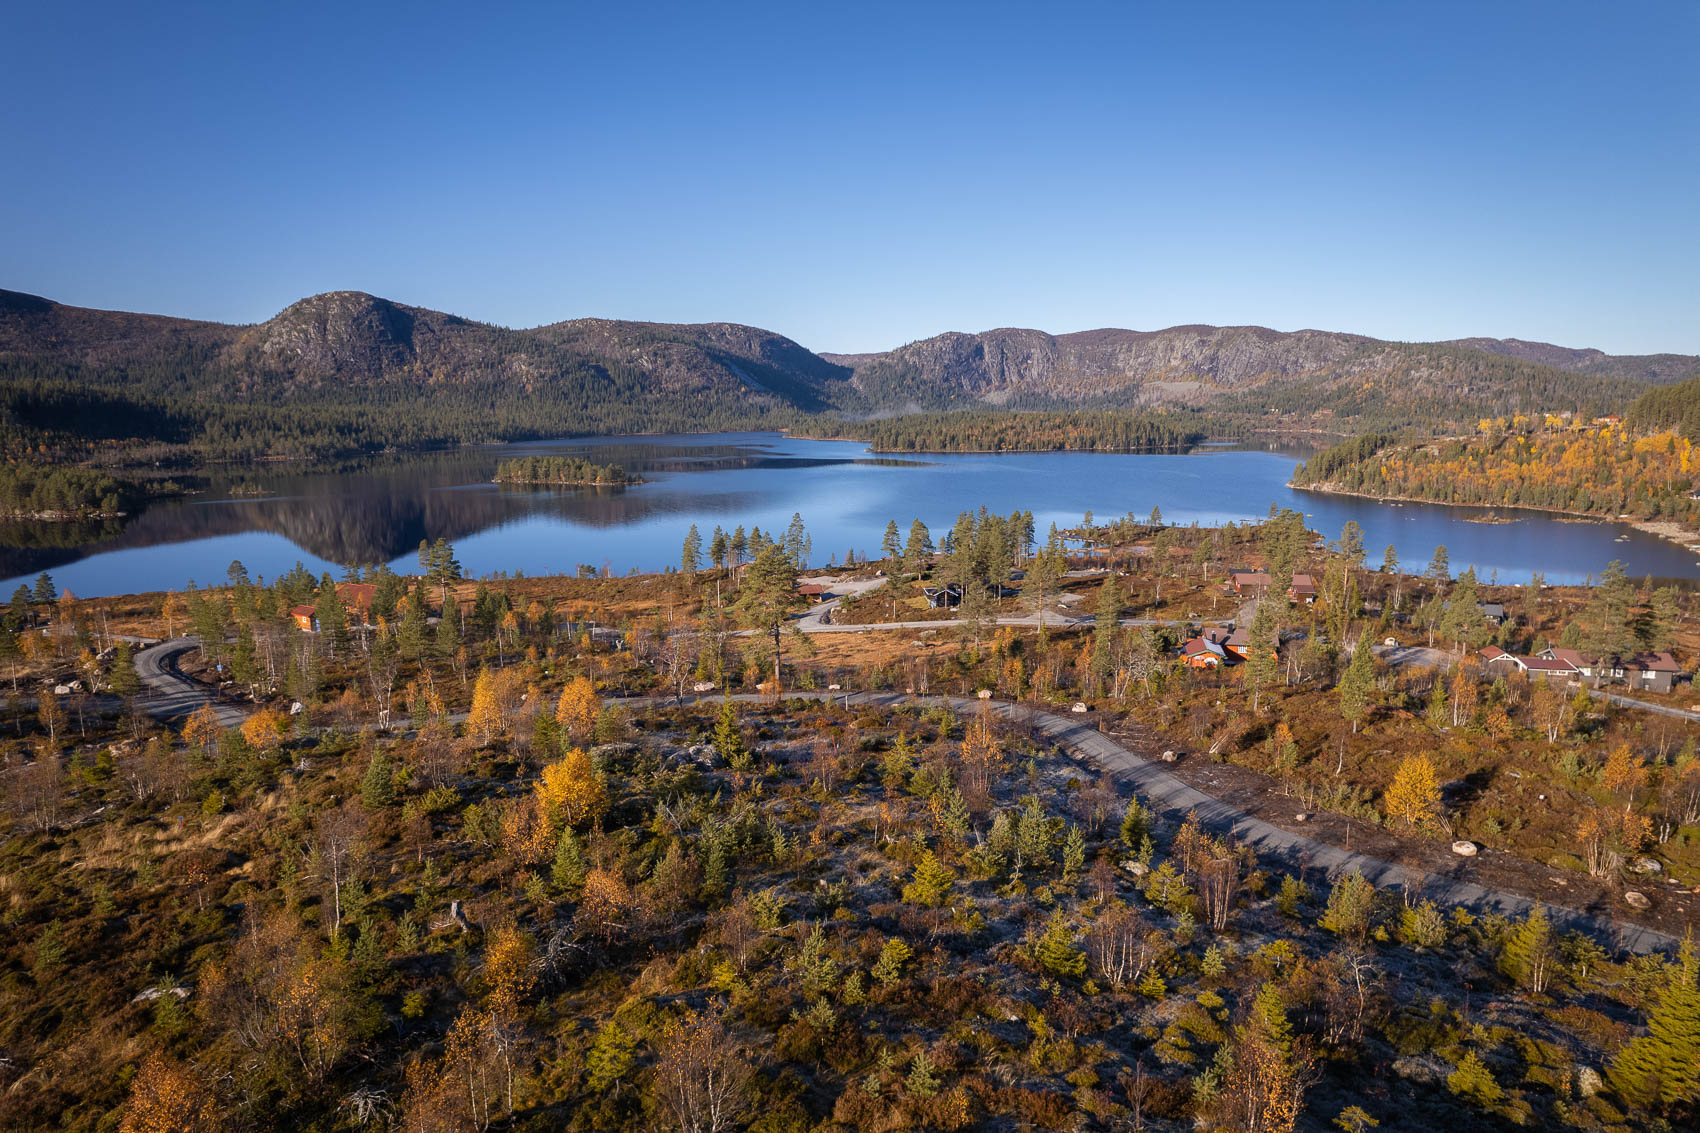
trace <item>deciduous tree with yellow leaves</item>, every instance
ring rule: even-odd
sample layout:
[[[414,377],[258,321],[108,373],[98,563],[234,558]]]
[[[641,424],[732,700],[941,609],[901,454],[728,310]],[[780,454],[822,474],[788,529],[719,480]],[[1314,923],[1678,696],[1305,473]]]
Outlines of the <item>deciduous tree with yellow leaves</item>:
[[[1389,817],[1410,826],[1425,826],[1436,822],[1439,818],[1441,797],[1437,776],[1431,759],[1425,753],[1407,757],[1401,764],[1384,796],[1384,807]]]
[[[576,740],[590,735],[594,728],[601,709],[601,704],[590,679],[580,676],[570,681],[563,690],[556,707],[556,718],[570,737]]]
[[[572,748],[559,760],[546,766],[535,788],[537,804],[540,816],[553,831],[564,825],[574,825],[595,819],[607,810],[608,796],[604,778],[593,766],[586,752],[579,748]]]

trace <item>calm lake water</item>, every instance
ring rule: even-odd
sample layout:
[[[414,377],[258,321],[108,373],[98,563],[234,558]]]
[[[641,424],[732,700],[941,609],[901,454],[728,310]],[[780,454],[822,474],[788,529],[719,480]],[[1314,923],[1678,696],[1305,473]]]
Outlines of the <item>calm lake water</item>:
[[[398,571],[415,570],[420,539],[448,538],[469,575],[571,573],[582,563],[623,572],[677,565],[683,537],[694,522],[706,544],[715,525],[781,532],[794,512],[801,512],[813,540],[814,565],[849,551],[877,554],[885,523],[895,518],[903,532],[917,515],[939,536],[962,509],[1031,510],[1041,537],[1051,523],[1076,524],[1088,508],[1102,520],[1159,507],[1169,523],[1210,525],[1263,517],[1272,504],[1304,511],[1309,526],[1334,539],[1348,519],[1362,525],[1372,567],[1392,543],[1408,568],[1422,569],[1439,543],[1447,546],[1454,572],[1473,564],[1482,577],[1524,583],[1538,570],[1551,582],[1580,582],[1619,558],[1634,577],[1700,579],[1696,554],[1618,523],[1574,523],[1524,511],[1502,525],[1469,522],[1481,509],[1392,504],[1294,491],[1284,485],[1303,453],[1223,446],[1170,455],[1047,453],[878,457],[860,443],[800,440],[773,434],[721,434],[541,442],[386,460],[347,471],[306,474],[260,468],[213,479],[209,492],[155,504],[122,524],[0,526],[0,600],[42,569],[82,597],[221,583],[233,559],[269,580],[300,561],[316,572],[390,561]],[[647,481],[624,489],[523,489],[490,483],[499,459],[534,453],[582,454],[599,463],[618,463]],[[268,493],[257,497],[232,493],[255,484]]]

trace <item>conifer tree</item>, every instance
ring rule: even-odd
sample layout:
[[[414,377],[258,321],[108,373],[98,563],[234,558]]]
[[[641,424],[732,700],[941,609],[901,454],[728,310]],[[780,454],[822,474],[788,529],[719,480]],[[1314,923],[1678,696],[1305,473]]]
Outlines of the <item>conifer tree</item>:
[[[717,754],[736,770],[747,770],[750,765],[750,754],[739,729],[736,709],[733,701],[727,699],[723,701],[713,735],[714,746]]]
[[[681,568],[685,573],[694,575],[700,566],[702,545],[700,534],[696,525],[692,524],[689,529],[683,543],[681,555]]]
[[[1370,698],[1374,685],[1373,654],[1366,634],[1358,640],[1350,662],[1337,688],[1342,716],[1351,723],[1354,735],[1367,713]]]
[[[374,751],[361,785],[361,803],[367,810],[376,810],[391,806],[395,799],[392,763],[382,749]]]
[[[1537,904],[1506,938],[1498,961],[1501,972],[1532,994],[1542,994],[1550,985],[1557,963],[1557,951],[1550,923],[1543,909]]]
[[[1695,1102],[1700,1101],[1700,968],[1692,936],[1683,942],[1677,964],[1668,972],[1666,984],[1650,1014],[1647,1034],[1630,1041],[1612,1062],[1608,1073],[1611,1084],[1620,1096],[1638,1106],[1692,1114]]]
[[[943,905],[955,880],[955,874],[939,860],[929,849],[915,868],[912,881],[904,887],[902,896],[904,901],[930,908],[937,908]]]
[[[1052,976],[1078,978],[1084,975],[1087,961],[1086,954],[1075,946],[1073,929],[1069,924],[1063,911],[1059,908],[1053,912],[1034,947],[1034,954],[1041,967]]]

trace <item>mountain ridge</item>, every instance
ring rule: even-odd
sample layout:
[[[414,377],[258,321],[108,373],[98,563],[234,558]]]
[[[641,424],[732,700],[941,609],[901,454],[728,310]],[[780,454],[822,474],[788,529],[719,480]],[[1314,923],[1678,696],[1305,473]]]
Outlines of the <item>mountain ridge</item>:
[[[263,322],[243,325],[70,306],[24,292],[0,291],[0,425],[9,448],[43,444],[43,433],[75,445],[141,439],[204,449],[237,458],[588,433],[778,426],[824,412],[854,416],[959,409],[1202,409],[1243,418],[1349,431],[1557,408],[1616,410],[1649,387],[1700,374],[1700,358],[1681,355],[1617,356],[1512,338],[1404,344],[1346,332],[1189,324],[1147,331],[1108,327],[1059,334],[1018,327],[939,334],[886,351],[857,354],[816,353],[778,332],[732,322],[678,324],[586,317],[514,329],[356,291],[332,291],[302,298]]]

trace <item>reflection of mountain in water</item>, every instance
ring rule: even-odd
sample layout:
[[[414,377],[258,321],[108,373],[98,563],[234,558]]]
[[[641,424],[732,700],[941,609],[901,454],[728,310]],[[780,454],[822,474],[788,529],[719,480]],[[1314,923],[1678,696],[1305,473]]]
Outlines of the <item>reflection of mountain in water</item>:
[[[658,483],[630,487],[526,487],[491,484],[497,462],[516,453],[583,453],[592,446],[555,442],[449,452],[353,467],[343,472],[311,474],[247,470],[238,476],[215,478],[201,496],[156,503],[128,521],[78,525],[11,523],[0,529],[0,578],[33,573],[104,552],[258,531],[280,534],[310,554],[344,564],[378,564],[412,553],[422,539],[455,541],[496,526],[542,515],[597,528],[621,526],[678,510],[676,498]],[[598,463],[618,463],[644,480],[676,473],[737,469],[810,467],[843,462],[762,455],[759,446],[718,444],[695,447],[638,442],[593,445]],[[754,496],[740,491],[692,497],[692,509],[732,515],[750,506]],[[261,483],[271,494],[259,497],[228,498],[235,483]]]

